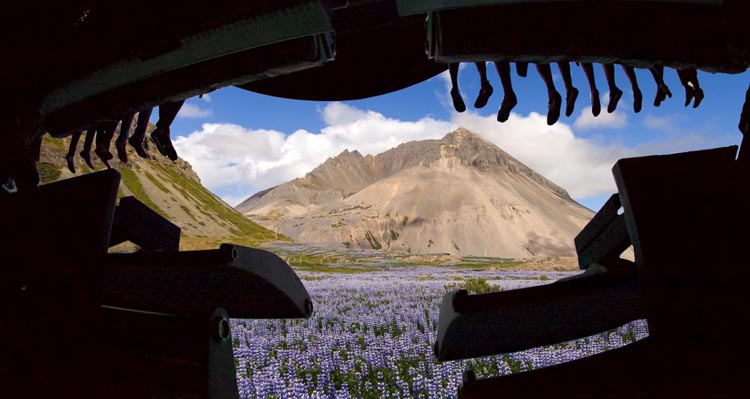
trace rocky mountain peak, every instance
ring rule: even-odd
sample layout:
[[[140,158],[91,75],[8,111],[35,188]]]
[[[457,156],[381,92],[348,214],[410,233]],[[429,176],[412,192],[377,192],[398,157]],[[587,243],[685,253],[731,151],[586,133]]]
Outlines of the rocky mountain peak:
[[[364,156],[356,150],[346,149],[337,155],[329,158],[302,178],[294,180],[289,183],[308,188],[326,188],[338,191],[340,196],[345,197],[377,181],[387,178],[407,169],[418,166],[427,167],[442,159],[452,159],[479,172],[494,174],[497,178],[509,174],[521,174],[565,199],[570,199],[569,194],[562,188],[550,181],[481,136],[463,128],[459,128],[437,140],[426,140],[407,142],[380,154]],[[271,188],[255,195],[238,206],[241,211],[247,210],[250,199],[263,197],[275,188]]]
[[[465,139],[471,139],[469,140],[476,139],[483,140],[480,136],[462,127],[460,127],[455,130],[445,135],[440,141],[446,142],[450,141],[458,145]]]
[[[301,241],[335,247],[384,249],[421,253],[446,252],[464,254],[515,257],[574,254],[572,239],[593,213],[570,199],[566,191],[482,137],[461,127],[439,139],[408,142],[377,155],[363,156],[356,151],[345,151],[329,159],[302,178],[285,183],[247,199],[236,208],[257,222]]]
[[[566,190],[547,179],[512,156],[508,153],[479,135],[462,128],[459,128],[449,133],[441,139],[440,153],[441,157],[455,157],[473,168],[485,173],[508,174],[522,174],[538,184],[552,191],[564,199],[571,199]]]

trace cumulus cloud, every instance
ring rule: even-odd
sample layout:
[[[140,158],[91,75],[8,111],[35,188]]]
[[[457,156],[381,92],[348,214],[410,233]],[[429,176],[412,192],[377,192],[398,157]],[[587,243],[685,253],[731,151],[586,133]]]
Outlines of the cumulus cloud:
[[[507,123],[499,124],[493,115],[484,117],[470,110],[461,114],[453,113],[450,120],[439,120],[427,117],[412,121],[395,120],[375,111],[360,109],[333,101],[319,111],[326,126],[318,132],[300,130],[289,133],[272,130],[252,129],[233,124],[204,124],[201,130],[176,139],[175,146],[180,156],[190,162],[204,184],[233,206],[256,192],[304,175],[330,157],[337,155],[346,149],[374,155],[408,141],[439,138],[460,126],[481,135],[530,167],[566,189],[572,197],[578,199],[613,193],[616,189],[611,172],[612,167],[619,158],[703,148],[719,139],[705,131],[676,136],[667,134],[636,147],[628,147],[618,144],[604,144],[600,141],[575,135],[576,123],[572,125],[560,122],[552,126],[546,125],[546,116],[533,112],[526,116],[513,113]]]
[[[176,117],[189,118],[202,118],[210,116],[212,113],[212,109],[203,109],[196,105],[192,103],[184,103]]]
[[[222,197],[226,202],[233,204],[253,193],[304,175],[330,157],[337,155],[344,150],[357,150],[363,154],[377,154],[404,142],[430,138],[438,138],[455,128],[455,124],[426,117],[415,121],[402,121],[390,118],[373,111],[366,111],[340,103],[329,103],[320,113],[327,126],[319,132],[300,130],[287,134],[276,130],[249,129],[233,124],[203,124],[201,130],[176,139],[174,144],[180,156],[190,162],[205,186]]]
[[[439,74],[440,81],[441,79],[443,83],[443,90],[435,90],[434,94],[443,108],[453,110],[454,108],[450,94],[450,92],[452,85],[449,71],[446,70]],[[459,70],[462,68],[459,66]]]
[[[627,124],[627,114],[617,111],[608,114],[604,108],[597,118],[593,116],[590,106],[582,110],[580,114],[573,124],[574,129],[586,130],[596,128],[612,128],[619,129],[625,127]],[[602,104],[606,104],[604,101]]]
[[[570,125],[560,122],[552,126],[546,125],[546,116],[533,112],[526,117],[513,113],[506,123],[499,124],[493,116],[483,117],[472,112],[457,114],[454,118],[455,123],[481,135],[530,167],[564,188],[576,199],[609,193],[615,190],[611,169],[616,160],[626,156],[634,156],[634,151],[624,147],[614,145],[610,146],[600,145],[593,141],[577,137]]]
[[[665,116],[659,117],[652,115],[646,115],[643,121],[644,126],[650,129],[666,131],[672,131],[676,130],[674,121],[674,117],[670,116]]]

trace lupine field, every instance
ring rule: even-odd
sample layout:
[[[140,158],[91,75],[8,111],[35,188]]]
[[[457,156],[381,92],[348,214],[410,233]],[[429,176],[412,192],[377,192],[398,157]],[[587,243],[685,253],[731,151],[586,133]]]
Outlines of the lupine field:
[[[480,278],[499,289],[508,290],[548,283],[571,274],[564,272],[532,272],[504,271],[484,272],[432,267],[404,267],[386,271],[352,274],[298,272],[314,301],[315,309],[313,318],[301,320],[232,320],[232,335],[240,398],[456,398],[464,369],[473,368],[478,378],[515,373],[569,361],[623,345],[648,335],[645,321],[635,321],[618,329],[580,340],[516,353],[461,361],[438,362],[432,355],[432,346],[435,341],[440,304],[445,293],[458,287],[469,278]]]

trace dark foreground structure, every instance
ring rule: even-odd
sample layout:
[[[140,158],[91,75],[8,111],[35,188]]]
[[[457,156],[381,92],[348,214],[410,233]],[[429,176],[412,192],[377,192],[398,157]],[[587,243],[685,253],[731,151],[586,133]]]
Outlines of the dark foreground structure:
[[[0,49],[4,55],[0,76],[6,102],[0,108],[0,251],[2,310],[0,333],[7,345],[0,358],[0,396],[11,398],[71,397],[90,398],[237,398],[228,318],[308,318],[312,312],[310,298],[290,266],[269,252],[227,244],[210,251],[179,252],[179,229],[133,198],[116,199],[120,176],[114,171],[105,171],[39,187],[36,166],[42,134],[61,137],[105,125],[229,85],[286,98],[321,100],[357,99],[394,91],[430,78],[458,62],[494,61],[538,64],[577,62],[684,71],[742,73],[750,63],[750,37],[745,26],[750,4],[737,0],[550,1],[538,0],[299,0],[261,1],[217,0],[197,8],[178,1],[117,3],[92,0],[53,2],[31,0],[16,4],[2,16]],[[746,102],[739,122],[744,145],[690,153],[619,160],[612,170],[619,189],[576,239],[579,263],[586,272],[579,277],[531,289],[480,295],[457,292],[445,296],[434,354],[442,361],[518,351],[595,334],[635,319],[647,319],[651,336],[628,346],[574,362],[492,379],[478,380],[468,371],[460,397],[588,397],[592,398],[735,397],[743,393],[748,372],[743,317],[747,304],[749,195],[750,111]],[[142,252],[125,255],[108,254],[108,248],[124,241],[138,243]],[[620,254],[632,244],[636,262],[620,259]]]

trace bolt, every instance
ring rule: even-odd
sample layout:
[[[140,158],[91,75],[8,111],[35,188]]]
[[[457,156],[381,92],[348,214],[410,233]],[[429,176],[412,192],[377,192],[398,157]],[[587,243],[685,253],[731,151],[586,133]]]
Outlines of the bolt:
[[[476,381],[476,378],[474,370],[470,369],[466,369],[468,370],[465,370],[462,376],[462,383],[465,384],[470,383]]]
[[[460,302],[465,301],[468,296],[469,295],[467,290],[466,289],[462,289],[457,291],[453,294],[452,303],[453,307],[455,308],[460,307]]]
[[[313,306],[312,301],[308,298],[306,298],[305,301],[304,305],[306,316],[308,316],[312,315],[313,311]]]
[[[225,341],[230,338],[231,334],[230,324],[228,319],[224,317],[216,317],[213,324],[214,326],[214,339],[219,342]]]

